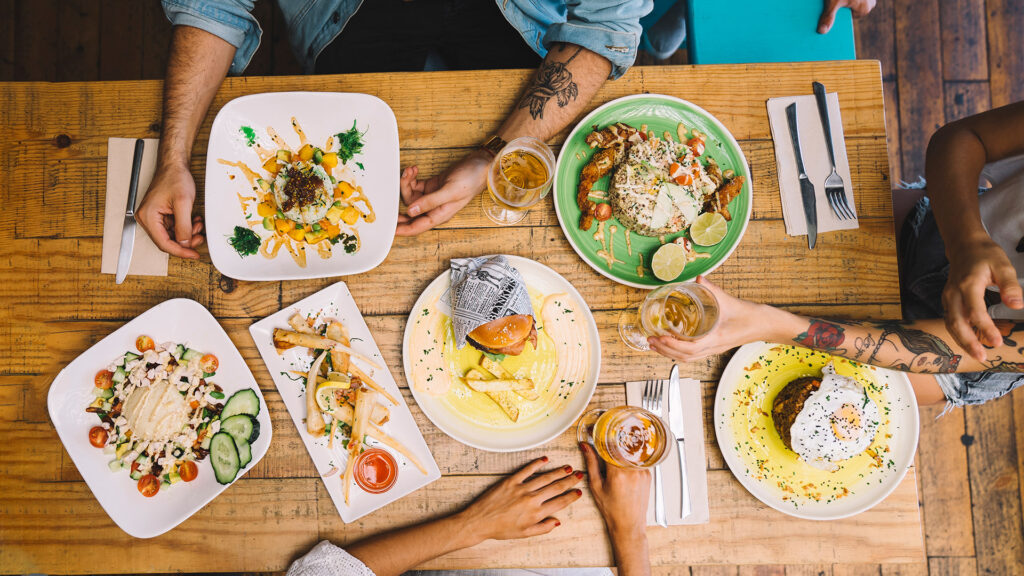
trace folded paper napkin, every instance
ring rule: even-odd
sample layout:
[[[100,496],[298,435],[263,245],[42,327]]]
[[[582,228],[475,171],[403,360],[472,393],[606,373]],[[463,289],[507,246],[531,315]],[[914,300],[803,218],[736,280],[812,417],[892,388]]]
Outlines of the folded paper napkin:
[[[108,143],[107,182],[104,216],[101,267],[101,273],[115,274],[120,250],[121,235],[125,216],[136,138],[109,138]],[[155,245],[141,226],[137,226],[135,235],[133,253],[128,275],[166,276],[168,271],[168,256]],[[136,208],[142,201],[154,175],[159,139],[145,139],[144,153],[140,170],[136,200]]]
[[[452,317],[456,346],[461,349],[465,345],[467,334],[479,326],[502,317],[517,315],[534,315],[529,292],[519,271],[502,255],[471,258],[455,258],[450,260],[451,284],[440,299],[442,311]]]
[[[786,114],[787,105],[797,102],[798,129],[805,171],[815,188],[818,234],[831,231],[859,228],[858,218],[840,220],[833,212],[825,195],[825,181],[831,171],[823,128],[814,95],[772,98],[766,102],[777,163],[777,172],[786,231],[791,236],[807,235],[807,229],[795,157]],[[828,93],[827,97],[837,173],[843,178],[848,204],[856,217],[856,209],[838,97],[837,93]]]
[[[668,525],[703,524],[709,522],[709,510],[707,486],[707,468],[706,464],[701,381],[682,377],[679,386],[684,414],[685,451],[691,502],[691,513],[685,518],[681,518],[681,488],[677,445],[673,438],[671,442],[671,454],[661,463],[663,488],[665,494],[666,520]],[[645,382],[626,382],[627,405],[640,406]],[[655,526],[653,470],[652,481],[648,510],[648,526]],[[661,416],[668,425],[668,401],[669,385],[666,379],[663,386],[665,397]]]

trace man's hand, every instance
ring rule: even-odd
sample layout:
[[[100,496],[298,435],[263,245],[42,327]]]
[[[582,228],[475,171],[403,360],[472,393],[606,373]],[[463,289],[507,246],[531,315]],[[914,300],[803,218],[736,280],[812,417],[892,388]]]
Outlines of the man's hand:
[[[449,220],[475,196],[486,187],[487,172],[492,160],[491,156],[482,149],[470,153],[458,163],[441,174],[425,180],[418,180],[418,166],[412,166],[405,169],[400,180],[400,187],[403,200],[407,207],[407,214],[400,214],[396,235],[401,236],[410,236],[417,235]]]
[[[670,336],[649,337],[648,342],[653,350],[669,358],[684,361],[692,361],[714,354],[718,354],[750,342],[767,339],[774,317],[779,311],[769,306],[760,305],[731,296],[702,276],[698,276],[697,282],[710,290],[718,301],[719,309],[719,320],[717,325],[709,334],[693,342],[679,340]]]
[[[194,179],[185,165],[176,165],[172,167],[159,166],[144,199],[137,212],[137,220],[160,249],[170,254],[185,258],[198,259],[200,254],[195,250],[205,239],[201,234],[203,226],[200,216],[191,216],[196,193]]]
[[[650,576],[650,567],[646,531],[646,520],[651,482],[650,470],[644,469],[629,469],[608,465],[603,473],[596,452],[589,444],[581,443],[580,448],[583,453],[591,493],[606,524],[615,556],[619,576]]]
[[[957,342],[974,358],[983,362],[986,358],[985,346],[990,348],[1002,345],[1002,336],[988,313],[985,298],[986,288],[991,285],[998,285],[1003,302],[1009,307],[1015,309],[1024,308],[1024,295],[1015,270],[1002,248],[987,236],[982,238],[949,246],[950,273],[943,295],[946,327]]]
[[[843,7],[850,7],[854,17],[860,18],[868,14],[875,6],[877,0],[825,0],[824,4],[824,8],[820,17],[817,30],[818,34],[825,34],[832,28],[838,10]]]

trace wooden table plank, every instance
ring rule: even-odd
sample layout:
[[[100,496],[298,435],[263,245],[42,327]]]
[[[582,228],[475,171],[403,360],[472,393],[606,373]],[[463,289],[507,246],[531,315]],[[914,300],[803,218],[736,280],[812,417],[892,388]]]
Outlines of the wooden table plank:
[[[542,452],[576,467],[583,465],[569,431],[541,449],[513,455],[478,452],[454,442],[429,423],[414,404],[400,368],[402,331],[416,295],[455,257],[491,252],[515,253],[545,262],[575,284],[593,310],[602,336],[602,375],[592,406],[621,404],[624,381],[667,372],[670,362],[656,355],[631,353],[616,338],[618,311],[637,304],[644,292],[612,283],[580,261],[567,244],[549,203],[533,211],[524,224],[495,232],[482,214],[483,199],[477,199],[447,225],[414,239],[398,239],[386,262],[373,272],[345,278],[444,473],[437,483],[351,525],[342,525],[247,331],[250,324],[338,280],[273,283],[238,282],[222,276],[207,262],[171,260],[168,278],[132,278],[115,289],[111,277],[98,275],[107,137],[160,135],[160,81],[63,84],[0,84],[0,167],[10,176],[0,188],[2,255],[15,280],[0,287],[0,435],[17,439],[0,447],[0,572],[139,572],[191,570],[171,551],[187,547],[203,558],[203,571],[280,570],[322,536],[342,543],[458,508],[503,474]],[[713,112],[736,134],[751,164],[754,188],[753,219],[738,250],[711,278],[737,295],[815,315],[873,318],[898,318],[899,301],[879,63],[859,62],[732,66],[635,68],[621,80],[607,84],[590,107],[631,92],[662,92],[688,99]],[[171,297],[192,297],[216,314],[256,376],[272,415],[275,440],[266,458],[203,511],[166,536],[138,542],[121,533],[98,507],[48,423],[44,397],[58,369],[130,318]],[[800,563],[921,563],[923,556],[914,470],[882,505],[851,520],[826,523],[800,521],[774,512],[754,500],[729,473],[715,442],[710,404],[727,355],[683,365],[683,373],[704,380],[706,448],[713,521],[709,526],[651,530],[652,559],[664,575],[686,566],[726,562],[767,564],[780,569]],[[373,93],[391,104],[399,121],[403,163],[418,163],[426,174],[442,170],[499,123],[529,75],[529,71],[230,79],[224,84],[200,132],[191,166],[201,188],[210,125],[215,111],[237,95],[282,90],[339,90]],[[820,80],[840,94],[861,228],[821,236],[817,250],[807,253],[803,239],[784,235],[774,155],[764,104],[768,97],[809,92],[810,80]],[[530,543],[492,543],[433,561],[430,567],[607,565],[611,560],[601,522],[589,496],[563,515],[563,529]],[[233,543],[227,555],[209,548],[210,530]],[[132,554],[112,559],[103,551],[112,544],[132,547]],[[48,516],[60,516],[43,531],[35,529]],[[96,526],[82,538],[80,526]]]

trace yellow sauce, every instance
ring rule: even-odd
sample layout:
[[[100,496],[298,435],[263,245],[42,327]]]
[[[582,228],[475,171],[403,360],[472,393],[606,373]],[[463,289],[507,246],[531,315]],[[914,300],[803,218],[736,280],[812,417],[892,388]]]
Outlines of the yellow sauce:
[[[624,233],[625,235],[625,242],[627,250],[628,255],[632,257],[631,238],[631,232],[629,228],[626,228]]]
[[[744,367],[742,379],[727,405],[727,412],[735,444],[735,453],[745,465],[750,476],[777,491],[783,499],[798,508],[803,504],[835,501],[847,497],[869,483],[876,483],[881,473],[895,465],[889,454],[891,420],[889,416],[888,385],[883,379],[876,378],[871,367],[803,348],[780,345],[765,351],[757,360]],[[804,376],[821,376],[823,367],[832,360],[838,374],[855,378],[866,389],[869,396],[880,408],[881,420],[874,441],[865,452],[851,459],[838,463],[838,469],[830,472],[813,467],[801,461],[795,453],[785,447],[771,417],[771,409],[775,397],[789,382]]]
[[[308,143],[306,136],[304,132],[294,116],[291,119],[291,124],[294,130],[300,139],[300,143],[299,147],[300,149]]]
[[[594,240],[597,241],[601,249],[604,249],[605,245],[605,221],[599,221],[597,230],[593,236]]]
[[[643,278],[645,269],[643,263],[643,254],[638,252],[639,259],[639,263],[636,270],[638,277]]]

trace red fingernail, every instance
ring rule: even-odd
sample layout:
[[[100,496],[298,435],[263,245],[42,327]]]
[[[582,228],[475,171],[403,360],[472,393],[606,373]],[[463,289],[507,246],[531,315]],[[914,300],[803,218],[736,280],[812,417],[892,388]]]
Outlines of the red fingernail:
[[[582,496],[582,490],[578,489],[576,489],[575,492],[577,496]]]
[[[557,521],[556,519],[555,526],[557,527],[561,525],[560,521]]]
[[[584,473],[582,472],[576,472],[575,476],[576,476],[577,479],[581,479],[584,477]]]
[[[572,467],[567,465],[563,467],[564,472],[567,474],[572,472]]]
[[[544,456],[540,459],[544,462],[547,462],[549,460],[547,456]]]

